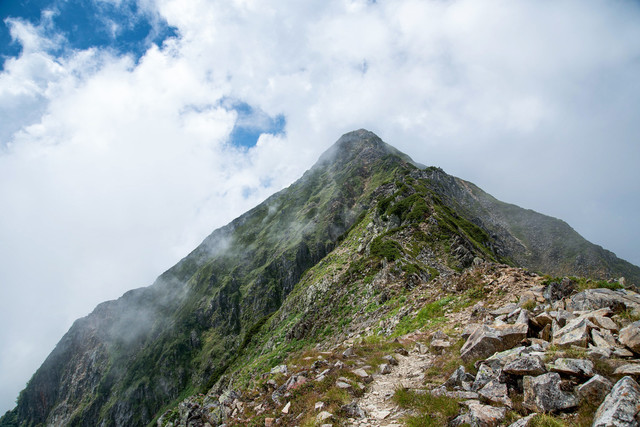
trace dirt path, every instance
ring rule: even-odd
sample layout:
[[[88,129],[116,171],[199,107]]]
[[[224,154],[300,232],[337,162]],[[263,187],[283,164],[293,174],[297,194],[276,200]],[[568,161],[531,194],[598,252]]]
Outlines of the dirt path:
[[[364,396],[357,401],[358,406],[365,411],[367,417],[360,419],[353,419],[351,426],[403,426],[401,419],[406,413],[393,402],[392,397],[397,388],[419,388],[422,384],[425,370],[429,365],[433,356],[429,354],[420,354],[415,347],[406,357],[399,354],[393,355],[398,362],[398,366],[393,366],[390,375],[374,374],[373,380]]]

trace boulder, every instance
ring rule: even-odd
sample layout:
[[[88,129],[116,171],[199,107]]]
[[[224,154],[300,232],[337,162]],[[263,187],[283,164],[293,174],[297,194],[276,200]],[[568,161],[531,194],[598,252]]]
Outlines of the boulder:
[[[525,339],[528,331],[528,326],[525,324],[502,324],[490,326],[483,325],[475,330],[469,337],[463,346],[460,351],[462,360],[466,362],[476,359],[484,358],[489,356],[496,352],[500,352],[504,350],[512,348]]]
[[[523,406],[530,410],[540,412],[551,412],[565,410],[578,406],[578,399],[572,394],[561,390],[560,385],[561,379],[558,373],[552,372],[535,377],[529,376],[525,376],[523,381],[524,397]]]
[[[565,347],[573,345],[586,348],[588,344],[591,330],[597,327],[587,319],[578,317],[569,321],[564,327],[554,332],[553,337],[553,343],[558,346]]]
[[[342,406],[341,409],[344,414],[351,418],[365,418],[366,414],[364,410],[359,407],[355,401],[354,401],[350,403]]]
[[[471,400],[463,403],[470,411],[457,417],[448,425],[453,426],[460,426],[467,424],[471,426],[484,427],[493,427],[499,425],[506,415],[506,408],[498,408],[482,404],[477,401]]]
[[[499,379],[501,370],[496,371],[489,366],[483,363],[478,368],[478,370],[471,388],[472,391],[477,391],[483,387],[489,382],[494,379]]]
[[[591,377],[595,374],[593,370],[594,364],[589,360],[583,359],[563,358],[555,359],[554,364],[548,365],[549,370],[557,373],[582,377]]]
[[[484,387],[477,392],[483,400],[493,404],[501,404],[507,407],[511,408],[513,405],[511,400],[508,395],[507,385],[498,381],[498,379],[493,379],[487,383]]]
[[[640,376],[640,364],[636,363],[632,364],[627,364],[620,366],[614,371],[614,375],[621,375]]]
[[[577,392],[580,399],[585,401],[594,406],[600,405],[606,396],[612,389],[613,385],[608,379],[599,375],[595,375],[588,381],[578,387]]]
[[[619,328],[615,321],[608,317],[602,316],[595,316],[591,319],[593,323],[594,323],[601,328],[604,329],[614,332],[618,332]]]
[[[502,371],[507,374],[525,376],[523,375],[537,376],[546,373],[546,369],[541,359],[536,356],[525,355],[505,364]]]
[[[467,373],[465,367],[461,365],[456,369],[444,383],[445,387],[451,388],[458,387],[462,387],[463,382],[474,382],[474,376],[469,373]]]
[[[617,427],[640,426],[640,387],[637,382],[627,375],[617,382],[599,407],[594,417],[592,427]]]
[[[575,283],[568,278],[564,278],[560,283],[554,282],[551,283],[546,286],[543,292],[543,296],[547,301],[552,302],[558,301],[570,295],[575,289]]]
[[[597,289],[589,289],[581,292],[575,295],[567,302],[567,307],[575,311],[584,310],[595,310],[603,308],[609,308],[614,312],[619,312],[628,308],[640,312],[640,295],[634,292],[627,290],[614,290],[603,288]]]
[[[620,343],[624,345],[628,348],[637,353],[640,353],[640,320],[630,324],[621,330],[620,330],[618,339]]]
[[[593,344],[597,347],[606,348],[615,347],[616,343],[615,339],[609,330],[605,329],[601,330],[597,329],[593,329],[591,332],[591,337]]]
[[[392,373],[391,372],[391,368],[389,364],[384,363],[379,365],[379,370],[380,374],[384,374],[384,375]]]

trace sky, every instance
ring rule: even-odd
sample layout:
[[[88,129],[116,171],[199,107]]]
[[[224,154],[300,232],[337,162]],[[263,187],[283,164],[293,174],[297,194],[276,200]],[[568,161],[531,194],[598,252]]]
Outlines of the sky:
[[[638,214],[640,203],[640,5],[637,0],[316,0],[0,0],[0,343],[0,413],[13,407],[18,393],[75,319],[86,315],[100,302],[118,297],[127,290],[146,285],[188,253],[210,233],[297,179],[342,133],[366,127],[420,163],[442,167],[448,173],[473,182],[497,198],[565,220],[584,237],[640,265]]]

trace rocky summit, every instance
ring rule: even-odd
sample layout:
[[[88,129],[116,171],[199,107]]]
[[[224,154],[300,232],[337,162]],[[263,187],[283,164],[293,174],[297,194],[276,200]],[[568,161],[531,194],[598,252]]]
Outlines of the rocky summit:
[[[100,304],[90,315],[75,322],[18,396],[17,406],[0,418],[0,426],[197,426],[244,425],[267,426],[411,425],[492,426],[640,426],[640,294],[640,268],[587,241],[562,221],[497,200],[474,185],[434,167],[423,167],[366,129],[345,134],[296,182],[206,238],[198,247],[148,287],[129,291],[117,300]]]

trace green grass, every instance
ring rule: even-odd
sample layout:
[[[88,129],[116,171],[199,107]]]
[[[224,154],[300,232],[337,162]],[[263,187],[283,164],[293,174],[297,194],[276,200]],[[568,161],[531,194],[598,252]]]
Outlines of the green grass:
[[[450,418],[456,416],[459,412],[460,406],[457,400],[444,396],[433,396],[425,390],[420,392],[403,388],[396,390],[392,400],[402,408],[414,410],[419,414],[417,415],[408,416],[405,420],[407,426],[440,426],[447,425]]]
[[[428,325],[444,321],[444,307],[446,306],[454,300],[454,296],[449,296],[427,304],[414,316],[408,315],[402,318],[398,324],[392,336],[399,336],[422,328]]]

